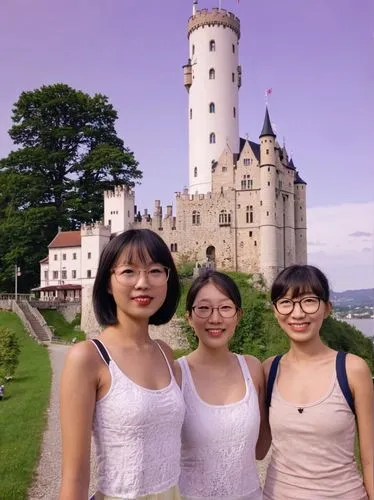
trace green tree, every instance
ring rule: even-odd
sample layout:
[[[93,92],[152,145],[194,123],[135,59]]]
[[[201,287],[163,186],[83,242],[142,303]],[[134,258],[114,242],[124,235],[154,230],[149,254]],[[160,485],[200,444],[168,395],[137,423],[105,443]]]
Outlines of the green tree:
[[[16,334],[7,328],[0,326],[0,380],[8,376],[13,376],[18,364],[19,359],[20,349]]]
[[[92,96],[62,84],[54,84],[33,91],[23,92],[14,106],[12,117],[13,124],[8,133],[18,148],[0,161],[0,289],[13,290],[13,272],[16,261],[23,271],[20,281],[20,289],[27,290],[38,283],[39,276],[38,261],[45,256],[47,246],[57,231],[58,226],[66,230],[78,228],[80,224],[101,220],[103,212],[103,191],[111,188],[116,184],[123,184],[131,187],[143,177],[133,154],[117,135],[115,128],[117,113],[105,95],[97,94]]]

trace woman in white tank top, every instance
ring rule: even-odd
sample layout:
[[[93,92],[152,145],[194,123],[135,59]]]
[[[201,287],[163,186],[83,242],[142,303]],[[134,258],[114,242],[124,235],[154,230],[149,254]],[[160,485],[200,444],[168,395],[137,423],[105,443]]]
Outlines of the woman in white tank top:
[[[188,294],[186,304],[188,320],[199,340],[198,349],[178,361],[182,374],[182,390],[186,405],[186,415],[182,430],[182,447],[180,487],[183,500],[240,500],[262,500],[262,493],[256,466],[256,456],[262,460],[270,444],[264,416],[264,378],[261,363],[252,356],[241,356],[230,352],[228,345],[242,314],[240,293],[234,281],[226,275],[218,272],[208,271],[193,282]]]
[[[172,368],[173,358],[171,349],[161,341],[152,341],[149,336],[148,324],[160,325],[168,322],[175,312],[180,296],[179,280],[173,260],[167,246],[155,232],[144,229],[126,231],[110,241],[101,254],[93,291],[93,303],[96,317],[104,329],[97,339],[76,344],[68,353],[61,381],[61,418],[63,453],[63,467],[60,500],[83,500],[88,498],[89,481],[91,429],[95,440],[98,474],[98,490],[94,500],[128,500],[132,499],[179,500],[178,483],[180,469],[181,429],[185,412],[184,402]]]

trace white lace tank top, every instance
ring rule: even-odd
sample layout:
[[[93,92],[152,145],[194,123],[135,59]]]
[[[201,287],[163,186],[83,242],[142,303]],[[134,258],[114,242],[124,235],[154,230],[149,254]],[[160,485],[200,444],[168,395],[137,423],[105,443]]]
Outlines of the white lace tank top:
[[[203,401],[197,393],[187,361],[184,357],[178,360],[182,371],[182,391],[186,405],[186,414],[182,430],[182,444],[181,473],[179,485],[183,499],[188,500],[212,499],[243,500],[262,500],[262,492],[256,466],[255,449],[259,433],[260,419],[258,396],[250,375],[247,364],[243,356],[236,355],[246,384],[246,392],[243,400],[227,405],[212,405]]]
[[[151,390],[138,385],[125,375],[108,353],[102,343],[95,345],[103,359],[108,365],[111,376],[111,386],[107,394],[100,400],[96,402],[93,420],[93,434],[96,447],[98,476],[98,490],[106,496],[117,497],[126,500],[149,494],[162,492],[177,484],[180,472],[181,429],[185,413],[185,408],[182,395],[166,356],[158,344],[169,369],[171,379],[168,386],[159,390]]]

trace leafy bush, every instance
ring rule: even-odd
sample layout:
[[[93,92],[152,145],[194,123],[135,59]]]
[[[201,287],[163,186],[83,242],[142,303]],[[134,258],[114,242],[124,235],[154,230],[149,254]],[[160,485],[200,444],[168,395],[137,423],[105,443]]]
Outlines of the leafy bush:
[[[16,369],[18,365],[19,359],[20,349],[16,334],[12,331],[5,327],[0,326],[0,379],[13,376]]]

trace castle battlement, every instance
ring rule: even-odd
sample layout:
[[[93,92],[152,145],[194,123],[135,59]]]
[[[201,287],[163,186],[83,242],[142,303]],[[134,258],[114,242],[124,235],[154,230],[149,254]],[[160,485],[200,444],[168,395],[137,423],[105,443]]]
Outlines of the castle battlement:
[[[87,236],[110,236],[111,232],[111,228],[109,225],[105,225],[101,222],[95,222],[97,223],[87,224],[82,224],[80,229],[82,237]]]
[[[235,32],[239,40],[240,36],[240,20],[233,13],[228,11],[224,9],[213,8],[212,10],[204,9],[199,10],[193,15],[189,18],[188,25],[188,38],[192,32],[200,27],[209,26],[222,26],[231,29]]]
[[[122,196],[130,198],[134,198],[135,195],[133,190],[129,187],[125,185],[118,185],[113,188],[113,190],[108,190],[104,191],[104,198],[122,197]]]

